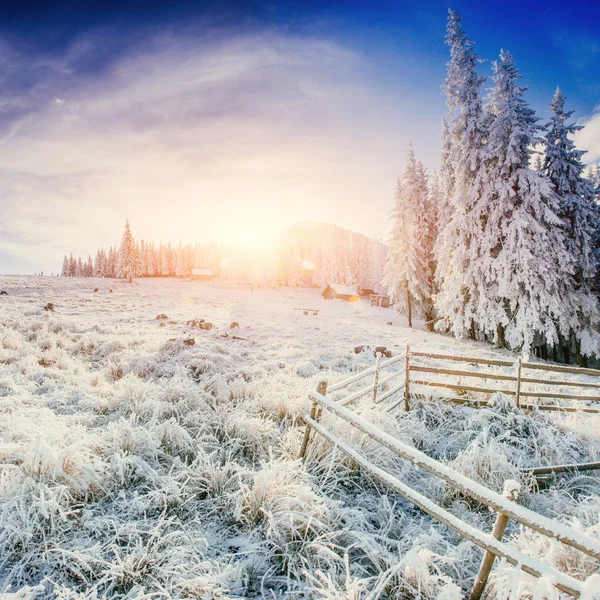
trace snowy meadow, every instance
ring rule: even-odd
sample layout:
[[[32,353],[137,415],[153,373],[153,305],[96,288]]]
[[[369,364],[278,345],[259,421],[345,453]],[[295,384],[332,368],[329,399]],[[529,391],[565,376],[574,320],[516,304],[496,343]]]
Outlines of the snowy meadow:
[[[324,440],[314,439],[305,466],[297,459],[304,428],[299,415],[309,407],[307,394],[323,377],[333,382],[375,363],[372,350],[354,354],[355,345],[384,345],[401,355],[407,343],[422,350],[489,357],[512,356],[508,351],[405,327],[405,320],[392,310],[321,298],[316,290],[239,288],[233,284],[154,279],[126,282],[92,278],[2,277],[0,307],[0,590],[2,598],[303,598],[340,599],[411,598],[455,600],[468,594],[481,560],[481,551],[376,482]],[[600,450],[600,422],[596,414],[524,413],[500,395],[491,409],[459,408],[432,398],[416,404],[414,410],[388,412],[366,400],[355,409],[378,427],[499,492],[508,478],[522,484],[521,504],[600,539],[600,483],[595,473],[553,477],[542,489],[518,467],[597,461]],[[329,416],[326,425],[363,450],[370,459],[465,520],[488,532],[496,515],[381,447],[347,424]],[[505,537],[518,549],[583,580],[598,570],[597,562],[557,542],[511,524]],[[505,563],[496,564],[487,593],[489,598],[561,598],[548,580],[536,580]],[[211,321],[211,331],[185,325],[191,319]],[[318,309],[320,314],[305,316],[297,307]]]

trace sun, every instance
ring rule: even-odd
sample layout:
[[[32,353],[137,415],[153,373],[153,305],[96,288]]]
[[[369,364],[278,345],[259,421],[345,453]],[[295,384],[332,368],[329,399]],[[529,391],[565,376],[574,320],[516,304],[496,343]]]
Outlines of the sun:
[[[243,232],[241,236],[241,240],[244,245],[251,246],[256,246],[260,245],[263,240],[265,236],[260,234],[257,230],[248,230]]]

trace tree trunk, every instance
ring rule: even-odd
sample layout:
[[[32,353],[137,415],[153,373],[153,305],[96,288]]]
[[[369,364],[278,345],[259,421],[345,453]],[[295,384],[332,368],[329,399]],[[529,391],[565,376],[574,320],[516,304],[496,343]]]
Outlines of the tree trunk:
[[[545,343],[541,346],[541,358],[544,360],[548,360],[548,349]]]
[[[498,323],[497,328],[497,342],[499,347],[504,348],[506,344],[505,337],[505,330],[503,325]]]
[[[470,325],[468,338],[472,340],[475,340],[476,338],[475,324],[474,320],[471,320]]]
[[[433,321],[434,319],[433,310],[429,309],[425,311],[425,319],[427,324],[426,326],[428,331],[433,332],[434,330],[434,325]]]
[[[580,367],[587,368],[587,357],[582,355],[581,352],[581,346],[580,342],[576,339],[575,338],[576,358],[577,362]]]
[[[411,329],[413,327],[412,320],[412,308],[411,295],[409,291],[407,291],[407,301],[408,325]]]
[[[553,359],[552,357],[553,362],[558,362],[558,350],[556,345],[553,345],[552,348],[552,353]]]
[[[564,364],[570,364],[570,351],[569,347],[568,342],[566,344],[562,346],[563,356],[563,360]]]

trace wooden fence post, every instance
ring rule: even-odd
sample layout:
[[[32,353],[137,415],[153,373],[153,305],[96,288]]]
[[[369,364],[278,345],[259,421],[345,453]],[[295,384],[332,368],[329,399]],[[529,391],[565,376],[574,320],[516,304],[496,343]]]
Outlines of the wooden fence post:
[[[380,363],[382,355],[381,351],[376,353],[375,377],[373,392],[373,402],[375,403],[376,402],[377,394],[377,390],[380,372]]]
[[[299,457],[302,461],[304,463],[306,459],[306,454],[311,432],[311,427],[307,422],[304,435],[299,454]],[[317,403],[313,401],[310,414],[311,419],[319,421],[320,417],[322,413],[322,409],[319,410],[317,415]],[[317,394],[326,395],[327,388],[328,384],[327,380],[320,380],[317,386]]]
[[[410,395],[410,390],[409,386],[410,380],[410,368],[409,361],[410,347],[407,343],[406,349],[405,362],[405,386],[404,390],[405,410],[408,412],[410,409],[409,401]]]
[[[480,600],[488,580],[496,555],[489,551],[486,551],[470,595],[468,600]],[[492,534],[497,540],[501,541],[510,517],[498,512],[493,529]],[[505,482],[504,489],[504,495],[510,500],[516,501],[519,493],[520,487],[517,482],[510,480]]]
[[[520,405],[521,380],[522,360],[519,356],[517,363],[517,371],[516,394],[516,405],[519,409]]]

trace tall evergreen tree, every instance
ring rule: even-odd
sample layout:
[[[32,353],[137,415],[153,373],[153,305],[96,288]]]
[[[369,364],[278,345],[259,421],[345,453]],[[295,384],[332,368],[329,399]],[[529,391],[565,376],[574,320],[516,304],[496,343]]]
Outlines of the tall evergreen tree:
[[[589,292],[597,273],[598,263],[595,251],[598,237],[598,213],[594,206],[594,194],[592,184],[584,175],[585,167],[581,159],[585,151],[577,150],[574,143],[569,136],[584,128],[573,123],[567,123],[574,111],[565,111],[565,97],[561,90],[557,88],[551,104],[552,117],[546,126],[547,130],[544,140],[545,148],[544,171],[549,178],[559,199],[559,216],[563,219],[568,241],[568,249],[575,262],[575,282],[577,287],[583,287]]]
[[[72,253],[71,252],[69,259],[69,276],[74,277],[76,276],[77,264],[77,262]]]
[[[523,98],[524,88],[516,85],[520,75],[510,54],[503,51],[494,66],[494,84],[490,98],[489,111],[491,118],[485,165],[480,178],[482,192],[480,226],[474,233],[478,240],[477,253],[471,256],[467,278],[484,282],[473,299],[474,317],[479,329],[502,344],[529,352],[540,338],[551,346],[558,343],[560,335],[567,336],[573,330],[581,342],[583,354],[596,353],[598,336],[592,324],[597,318],[594,297],[573,285],[574,262],[559,215],[559,200],[548,178],[530,167],[531,154],[539,128],[534,112]]]
[[[449,129],[447,119],[442,119],[440,166],[440,171],[438,183],[438,208],[437,213],[442,223],[447,223],[450,219],[452,215],[452,210],[450,202],[454,186],[454,178],[452,166],[450,159],[452,145],[451,142]]]
[[[140,261],[138,249],[130,228],[129,222],[127,219],[126,222],[124,232],[121,241],[119,252],[119,276],[122,278],[128,279],[129,283],[132,283],[133,278],[138,274],[140,266]]]
[[[384,273],[383,285],[387,288],[390,299],[408,316],[408,325],[412,327],[413,306],[429,317],[432,293],[431,284],[433,276],[430,272],[432,245],[430,225],[432,221],[429,214],[429,202],[426,177],[423,167],[415,159],[411,144],[407,156],[407,164],[401,180],[397,182],[394,207],[392,211],[392,229],[388,243],[388,255]]]
[[[486,139],[486,121],[480,96],[480,89],[486,79],[477,74],[476,68],[479,62],[472,43],[468,40],[462,27],[460,14],[450,9],[448,20],[446,42],[450,47],[450,60],[447,64],[447,76],[444,87],[450,114],[447,132],[444,133],[442,171],[444,188],[449,195],[447,210],[443,206],[439,237],[436,244],[438,294],[436,298],[436,310],[440,317],[437,327],[452,332],[458,337],[474,334],[473,308],[472,304],[473,290],[480,282],[467,279],[471,245],[474,240],[473,236],[479,225],[480,213],[478,209],[481,193],[477,183],[483,159],[482,149]]]

